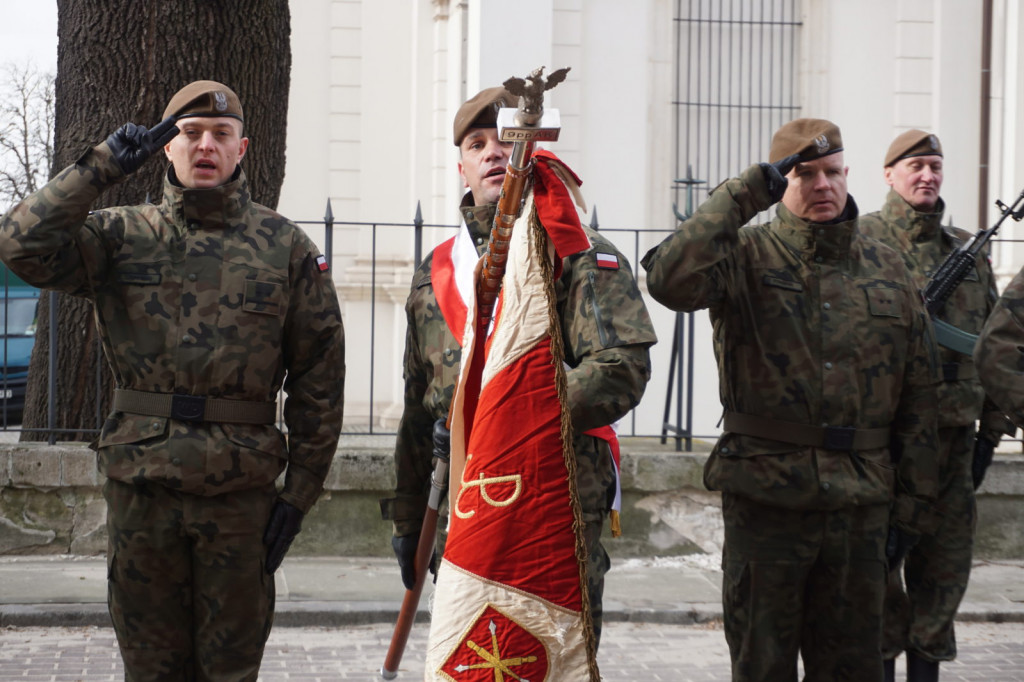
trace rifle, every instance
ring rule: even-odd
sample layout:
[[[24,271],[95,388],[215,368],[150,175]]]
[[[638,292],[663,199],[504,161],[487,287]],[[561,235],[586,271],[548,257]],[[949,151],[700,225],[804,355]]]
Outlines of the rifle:
[[[500,140],[515,142],[506,170],[476,292],[477,304],[476,339],[485,339],[507,263],[507,256],[513,227],[519,217],[532,174],[534,161],[532,157],[536,141],[557,141],[559,130],[557,110],[545,115],[543,108],[543,92],[563,81],[570,68],[559,69],[544,79],[542,66],[524,79],[510,78],[502,84],[511,94],[520,96],[519,109],[501,109],[497,118]],[[439,442],[439,426],[446,435],[451,426],[452,412],[451,406],[446,420],[434,424],[434,455],[438,461],[431,478],[431,489],[414,561],[415,581],[413,588],[406,591],[386,657],[380,673],[384,680],[395,679],[415,616],[434,546],[440,500],[448,482],[450,444],[445,435],[442,449]]]
[[[990,228],[980,230],[965,243],[950,253],[938,269],[929,280],[922,293],[925,308],[932,318],[937,340],[941,345],[966,355],[972,355],[977,336],[961,330],[948,323],[938,319],[937,315],[942,309],[955,290],[974,266],[977,258],[986,244],[996,233],[1003,221],[1009,217],[1018,222],[1024,217],[1024,206],[1018,207],[1024,200],[1024,190],[1011,205],[1007,206],[1000,200],[996,200],[996,205],[1001,209],[1001,214],[997,222]]]

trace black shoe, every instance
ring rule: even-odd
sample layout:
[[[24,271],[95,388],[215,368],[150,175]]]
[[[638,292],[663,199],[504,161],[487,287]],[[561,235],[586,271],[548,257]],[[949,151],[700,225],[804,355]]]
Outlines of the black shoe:
[[[895,682],[895,658],[891,659],[883,660],[884,682]]]
[[[920,657],[909,651],[907,653],[907,678],[908,682],[938,682],[939,678],[939,663],[935,661],[930,661]]]

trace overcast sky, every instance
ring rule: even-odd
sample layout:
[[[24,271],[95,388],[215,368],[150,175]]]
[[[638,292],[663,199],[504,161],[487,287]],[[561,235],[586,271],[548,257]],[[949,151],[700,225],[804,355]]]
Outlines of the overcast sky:
[[[28,1],[0,0],[2,7],[0,14],[0,65],[15,63],[20,65],[28,63],[34,65],[41,71],[55,72],[57,59],[57,9],[55,0],[32,0]]]

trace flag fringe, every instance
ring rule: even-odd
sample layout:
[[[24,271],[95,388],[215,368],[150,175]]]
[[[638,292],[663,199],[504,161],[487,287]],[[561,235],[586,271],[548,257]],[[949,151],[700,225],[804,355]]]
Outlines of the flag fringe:
[[[537,215],[535,203],[531,211],[529,223],[534,239],[534,248],[541,263],[548,307],[548,323],[552,360],[555,369],[557,393],[561,410],[561,430],[562,450],[568,478],[571,506],[574,518],[573,526],[581,590],[581,615],[587,653],[590,682],[600,682],[600,675],[596,660],[596,645],[590,601],[587,568],[589,558],[585,539],[582,512],[577,483],[577,467],[573,442],[573,429],[568,407],[567,380],[565,371],[564,352],[560,321],[558,316],[553,264],[548,256],[549,241]]]

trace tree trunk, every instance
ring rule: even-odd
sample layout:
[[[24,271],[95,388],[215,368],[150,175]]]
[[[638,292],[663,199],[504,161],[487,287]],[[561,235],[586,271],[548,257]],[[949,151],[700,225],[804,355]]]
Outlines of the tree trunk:
[[[243,163],[254,201],[274,208],[277,203],[284,174],[286,122],[291,61],[288,0],[103,0],[58,0],[58,66],[56,84],[55,159],[51,177],[128,121],[149,127],[159,122],[166,103],[177,90],[194,80],[216,80],[229,86],[239,95],[245,115],[244,134],[252,141]],[[90,302],[58,294],[56,420],[57,440],[91,440],[108,411],[113,389],[110,372],[101,353]],[[23,424],[25,440],[43,440],[50,436],[48,420],[49,306],[44,295],[29,375]],[[108,189],[100,197],[95,208],[161,201],[166,160],[152,159],[126,181]]]

